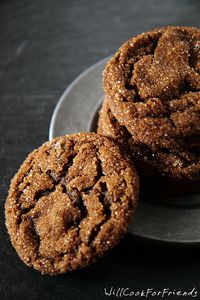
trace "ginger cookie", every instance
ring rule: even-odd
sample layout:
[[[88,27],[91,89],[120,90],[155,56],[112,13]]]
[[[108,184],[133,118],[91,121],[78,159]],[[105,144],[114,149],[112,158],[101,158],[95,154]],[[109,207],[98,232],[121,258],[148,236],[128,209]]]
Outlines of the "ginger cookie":
[[[188,180],[186,176],[183,180],[183,176],[180,181],[176,176],[162,176],[163,170],[168,162],[169,166],[171,162],[165,157],[158,153],[151,155],[147,148],[144,144],[140,143],[136,143],[133,137],[127,130],[124,126],[120,125],[116,118],[112,115],[107,98],[105,97],[101,108],[99,112],[99,115],[97,127],[97,133],[101,135],[106,136],[115,141],[120,145],[122,150],[128,155],[129,155],[132,162],[138,171],[140,179],[141,192],[146,193],[152,192],[156,194],[161,193],[169,194],[192,193],[200,191],[199,182],[198,171],[197,169],[196,177],[192,180]],[[196,136],[196,139],[188,141],[191,148],[193,146],[197,147],[200,141]]]
[[[168,181],[173,181],[183,186],[183,190],[192,192],[200,189],[200,29],[185,27],[174,27],[170,26],[142,34],[127,41],[107,64],[103,76],[103,82],[111,118],[120,130],[130,137],[136,159],[148,166],[156,176],[164,177]]]
[[[94,133],[80,133],[56,138],[35,150],[28,156],[11,182],[9,194],[6,201],[6,225],[13,245],[21,259],[28,265],[43,273],[52,275],[66,272],[87,266],[106,254],[116,245],[126,232],[132,216],[135,210],[139,187],[138,176],[132,164],[124,157],[115,143]]]

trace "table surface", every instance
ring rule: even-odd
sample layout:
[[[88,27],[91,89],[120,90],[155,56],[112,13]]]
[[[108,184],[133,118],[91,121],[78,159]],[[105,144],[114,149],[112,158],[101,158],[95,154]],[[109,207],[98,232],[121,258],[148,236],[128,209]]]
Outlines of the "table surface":
[[[137,291],[143,289],[152,288],[158,291],[164,288],[177,289],[188,291],[195,287],[200,290],[200,261],[199,248],[178,248],[168,245],[153,244],[147,241],[136,240],[128,236],[105,258],[86,269],[56,277],[44,276],[32,269],[27,268],[19,259],[10,243],[4,223],[4,205],[10,181],[13,176],[28,153],[48,139],[49,123],[55,106],[62,93],[71,81],[81,72],[95,62],[113,53],[126,40],[134,35],[153,28],[168,25],[199,26],[200,14],[200,0],[188,0],[137,0],[100,1],[84,0],[57,0],[30,1],[22,0],[0,0],[0,105],[0,185],[0,235],[1,239],[0,252],[0,299],[45,299],[116,299],[115,295],[107,298],[104,294],[104,288],[117,288],[122,287]]]

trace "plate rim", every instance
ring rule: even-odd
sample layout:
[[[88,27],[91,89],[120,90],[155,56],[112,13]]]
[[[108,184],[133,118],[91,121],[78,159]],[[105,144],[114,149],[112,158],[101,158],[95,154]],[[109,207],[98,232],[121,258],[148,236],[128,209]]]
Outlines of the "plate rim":
[[[57,114],[59,109],[63,103],[67,95],[81,79],[91,72],[91,71],[97,67],[108,60],[108,59],[113,56],[111,55],[108,56],[98,61],[87,68],[78,75],[75,79],[71,81],[67,87],[61,95],[55,107],[51,117],[50,122],[49,132],[48,139],[51,140],[54,138],[53,135],[54,126],[56,119]]]

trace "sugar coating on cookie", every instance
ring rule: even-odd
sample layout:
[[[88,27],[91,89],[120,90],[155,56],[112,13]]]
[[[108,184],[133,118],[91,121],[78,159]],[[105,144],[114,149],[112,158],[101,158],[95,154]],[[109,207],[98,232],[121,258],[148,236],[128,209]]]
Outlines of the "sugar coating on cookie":
[[[111,134],[116,134],[116,127],[122,126],[120,131],[126,131],[132,138],[131,144],[136,146],[135,156],[142,161],[147,160],[154,168],[154,172],[157,169],[162,176],[169,176],[180,181],[185,180],[189,183],[195,181],[198,186],[200,181],[200,30],[195,28],[183,27],[174,27],[170,26],[142,34],[129,40],[120,48],[112,59],[108,62],[103,75],[103,82],[111,118],[110,129],[108,125],[103,127]],[[115,125],[113,128],[113,121]]]
[[[125,126],[122,126],[113,115],[110,109],[106,96],[99,112],[97,128],[97,133],[106,136],[120,144],[122,150],[128,155],[138,171],[140,178],[141,188],[143,192],[147,193],[152,192],[157,194],[162,193],[166,194],[194,193],[200,191],[200,186],[199,169],[198,164],[188,165],[181,169],[177,168],[177,164],[171,164],[172,160],[177,160],[177,153],[170,153],[170,158],[168,152],[163,153],[158,151],[156,153],[152,153],[148,147],[142,143],[135,142],[134,138],[128,131]],[[197,147],[200,143],[200,138],[194,136],[192,141],[192,136],[188,142],[188,147]],[[193,176],[189,175],[193,172]]]
[[[132,165],[122,155],[117,145],[109,140],[94,133],[81,133],[57,138],[44,144],[28,156],[11,182],[9,194],[6,201],[6,224],[12,243],[20,257],[28,266],[32,266],[40,272],[53,275],[70,271],[89,265],[99,257],[104,255],[117,244],[127,230],[130,221],[136,206],[139,186],[137,173]]]

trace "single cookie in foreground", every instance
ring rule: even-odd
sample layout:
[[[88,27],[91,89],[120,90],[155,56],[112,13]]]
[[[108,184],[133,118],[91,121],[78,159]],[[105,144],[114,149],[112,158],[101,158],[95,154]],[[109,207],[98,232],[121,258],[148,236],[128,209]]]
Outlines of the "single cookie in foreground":
[[[20,257],[28,266],[32,266],[40,272],[53,275],[70,271],[86,266],[94,262],[98,257],[102,257],[118,243],[127,230],[130,221],[136,206],[139,186],[137,173],[132,165],[122,155],[117,145],[109,140],[94,133],[81,133],[57,138],[44,144],[28,156],[11,182],[10,190],[6,202],[6,224],[12,243]]]

